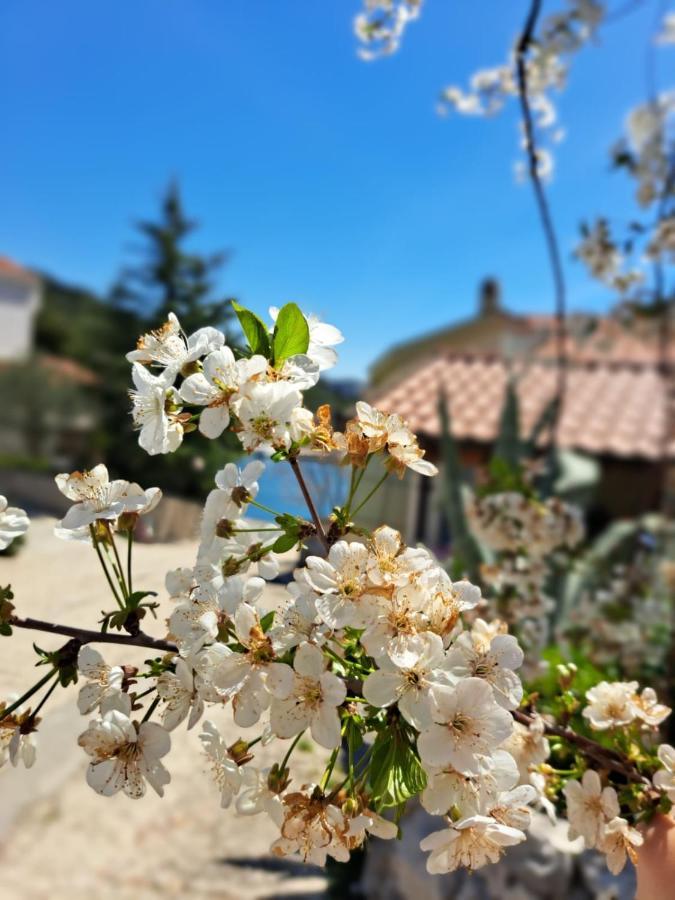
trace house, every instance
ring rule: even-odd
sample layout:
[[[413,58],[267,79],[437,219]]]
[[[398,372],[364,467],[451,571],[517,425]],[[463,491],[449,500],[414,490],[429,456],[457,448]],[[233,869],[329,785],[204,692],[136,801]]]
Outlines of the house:
[[[5,257],[0,257],[0,361],[20,361],[29,357],[33,343],[33,326],[35,317],[40,306],[42,293],[40,279],[31,272]]]
[[[481,287],[477,313],[472,319],[438,332],[414,339],[388,350],[373,366],[368,398],[376,407],[400,413],[418,435],[430,458],[438,461],[440,429],[438,414],[439,391],[447,397],[454,434],[459,443],[462,460],[471,473],[487,464],[497,432],[507,384],[513,381],[519,399],[521,436],[527,436],[554,395],[557,378],[555,324],[553,316],[518,316],[502,308],[498,283],[490,278]],[[599,465],[600,477],[588,515],[599,525],[611,517],[630,516],[658,508],[663,499],[666,459],[675,459],[675,442],[672,427],[675,406],[671,378],[665,377],[675,362],[675,356],[654,318],[627,322],[612,316],[571,315],[566,326],[567,386],[558,428],[558,446],[590,456]],[[412,537],[443,544],[444,518],[441,513],[441,485],[418,477],[411,500],[416,510],[407,512],[407,521],[416,523]]]
[[[3,396],[3,425],[0,429],[0,463],[4,483],[8,477],[7,470],[10,466],[25,469],[67,465],[86,448],[95,420],[91,390],[98,382],[97,375],[75,360],[36,349],[34,340],[35,324],[43,303],[43,284],[38,276],[6,257],[0,256],[0,391]]]

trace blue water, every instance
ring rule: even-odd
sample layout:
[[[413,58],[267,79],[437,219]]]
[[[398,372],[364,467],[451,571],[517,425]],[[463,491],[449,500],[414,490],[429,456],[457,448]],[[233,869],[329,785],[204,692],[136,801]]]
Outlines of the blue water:
[[[302,458],[299,464],[319,514],[324,517],[330,513],[334,506],[342,504],[346,498],[349,482],[350,467],[341,467],[332,462]],[[272,462],[266,457],[260,457],[267,467],[259,480],[260,489],[257,498],[259,502],[277,511],[305,517],[309,515],[301,492],[291,468],[287,462]],[[257,518],[272,519],[271,515],[251,506],[249,514]]]

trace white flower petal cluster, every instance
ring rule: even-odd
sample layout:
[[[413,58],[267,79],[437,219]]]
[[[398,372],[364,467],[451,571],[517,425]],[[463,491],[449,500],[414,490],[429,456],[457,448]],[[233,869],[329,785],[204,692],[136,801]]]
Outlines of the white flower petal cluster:
[[[126,356],[132,365],[134,388],[131,392],[133,421],[139,432],[139,444],[151,455],[173,452],[180,446],[185,433],[196,428],[208,439],[218,439],[227,428],[234,430],[246,451],[286,449],[312,432],[312,413],[304,408],[302,392],[316,384],[321,371],[334,365],[338,358],[333,347],[344,339],[339,330],[311,315],[305,317],[310,334],[307,351],[283,359],[275,368],[264,355],[239,356],[226,344],[224,334],[212,328],[202,328],[189,337],[185,336],[175,315],[170,314],[168,321],[159,329],[140,337],[137,349]],[[273,307],[270,311],[274,322],[280,311]],[[185,407],[195,408],[193,415]]]
[[[361,59],[369,61],[395,53],[398,49],[407,26],[419,17],[423,0],[364,0],[363,11],[354,18],[354,32],[361,45],[357,51]]]
[[[570,824],[569,836],[571,840],[581,835],[588,848],[596,848],[605,854],[608,867],[613,874],[617,874],[623,869],[627,856],[634,864],[636,860],[636,848],[643,844],[643,836],[620,816],[620,808],[616,792],[611,786],[603,786],[598,772],[589,769],[584,773],[581,782],[575,780],[568,782],[564,789],[567,806],[567,817]]]
[[[63,495],[74,503],[65,516],[55,527],[55,534],[64,539],[69,533],[75,536],[88,535],[88,527],[100,520],[108,521],[113,526],[122,514],[144,515],[152,511],[160,501],[162,494],[159,488],[142,489],[138,484],[119,479],[110,481],[107,466],[100,464],[88,471],[58,474],[55,478],[56,485]]]
[[[526,654],[524,673],[526,677],[536,675],[539,669],[541,652],[549,638],[548,615],[553,607],[553,601],[545,592],[552,562],[561,559],[583,539],[584,529],[581,511],[555,497],[542,501],[523,492],[513,490],[496,492],[473,497],[467,505],[467,514],[472,532],[492,553],[495,562],[482,568],[483,581],[489,586],[488,603],[490,617],[498,615],[514,630]]]
[[[627,147],[632,156],[631,172],[637,183],[637,199],[641,206],[648,207],[661,196],[667,187],[670,170],[670,146],[668,137],[671,132],[675,110],[675,91],[670,90],[662,93],[647,102],[632,109],[627,117],[625,126]]]
[[[190,363],[209,353],[222,347],[224,343],[224,335],[216,329],[209,327],[199,329],[189,337],[185,335],[175,314],[169,312],[168,321],[158,329],[142,335],[137,341],[137,349],[128,353],[126,357],[129,362],[158,366],[178,372]]]
[[[20,705],[12,712],[0,719],[0,769],[9,761],[16,768],[20,762],[28,769],[34,765],[37,753],[36,729],[37,721],[33,721],[29,710]],[[0,717],[4,710],[13,705],[18,698],[10,695],[6,703],[0,703]]]
[[[401,479],[408,468],[422,475],[432,476],[438,473],[436,466],[424,459],[425,451],[420,448],[415,435],[401,416],[380,411],[364,401],[357,401],[356,406],[356,418],[347,423],[345,434],[337,436],[337,447],[353,457],[353,442],[364,446],[357,446],[356,456],[365,451],[366,454],[386,450],[385,467]]]
[[[329,749],[339,746],[341,738],[341,723],[338,709],[346,698],[346,687],[344,681],[326,670],[326,661],[320,649],[308,643],[303,643],[297,648],[294,659],[293,685],[287,697],[272,699],[270,714],[270,724],[273,733],[281,738],[290,738],[309,728],[312,738],[320,745]]]
[[[581,541],[584,535],[583,519],[580,510],[554,497],[546,501],[540,501],[515,491],[507,491],[474,498],[467,508],[472,527],[477,536],[493,550],[517,552],[524,551],[531,556],[540,557],[559,549],[571,549]]]
[[[87,783],[98,793],[109,797],[121,791],[134,800],[144,796],[147,782],[159,796],[163,796],[164,786],[170,782],[170,776],[160,759],[170,751],[170,736],[162,726],[152,722],[144,722],[139,725],[123,712],[112,709],[90,723],[88,729],[79,736],[78,743],[92,759],[87,772]]]
[[[29,524],[29,519],[24,510],[16,507],[9,507],[6,496],[0,495],[0,550],[6,549],[14,540],[22,535],[28,530]]]
[[[80,689],[78,697],[78,708],[81,714],[88,715],[96,710],[107,711],[112,708],[123,709],[127,706],[126,712],[130,713],[131,705],[127,694],[123,693],[123,686],[125,674],[123,668],[119,666],[112,667],[105,663],[103,656],[99,652],[89,645],[85,645],[79,650],[77,664],[78,670],[87,683]]]
[[[615,290],[624,293],[631,287],[642,282],[645,274],[638,270],[626,270],[624,257],[619,248],[611,237],[608,221],[599,217],[592,226],[582,225],[582,239],[575,249],[575,254],[585,265],[590,275]],[[660,251],[655,242],[651,248],[656,256]]]
[[[564,9],[545,18],[538,29],[525,62],[528,96],[536,130],[556,144],[564,134],[557,126],[557,115],[551,94],[565,89],[571,57],[593,39],[603,18],[605,6],[597,0],[569,0]],[[479,70],[471,76],[468,91],[454,85],[445,88],[441,94],[439,112],[444,115],[451,111],[470,116],[491,116],[501,111],[508,101],[519,97],[519,83],[517,73],[517,55],[514,47],[504,64]],[[553,171],[553,158],[548,148],[538,147],[537,152],[540,178],[547,178]],[[521,142],[526,146],[524,137],[521,124]]]
[[[637,681],[625,682],[609,682],[603,681],[586,692],[587,705],[581,713],[595,731],[622,728],[638,721],[646,727],[654,728],[661,724],[669,715],[671,711],[668,707],[660,703],[653,689],[646,688],[639,694]]]
[[[232,755],[217,728],[212,722],[205,720],[200,738],[208,761],[211,768],[211,775],[221,794],[221,808],[228,808],[239,791],[243,783],[243,771]]]
[[[567,808],[567,817],[570,826],[569,835],[572,840],[581,836],[588,847],[598,847],[601,843],[606,825],[621,813],[616,792],[612,787],[602,785],[601,778],[596,771],[589,769],[584,774],[581,781],[571,780],[565,785],[564,792]]]
[[[668,798],[675,804],[675,748],[668,744],[661,744],[658,748],[657,754],[659,760],[663,767],[655,773],[652,780],[655,788],[667,794]]]
[[[187,718],[187,729],[194,727],[201,717],[204,710],[204,701],[200,695],[198,678],[190,664],[182,658],[178,657],[175,664],[175,672],[166,670],[157,679],[157,695],[163,703],[162,714],[162,724],[169,731],[173,730]]]

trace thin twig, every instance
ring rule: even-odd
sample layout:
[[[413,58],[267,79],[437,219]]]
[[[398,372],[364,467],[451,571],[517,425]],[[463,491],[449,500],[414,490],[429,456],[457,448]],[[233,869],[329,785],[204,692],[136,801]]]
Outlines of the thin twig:
[[[142,632],[137,635],[127,635],[98,632],[49,622],[32,618],[20,618],[12,615],[9,620],[9,624],[14,627],[42,631],[47,633],[64,635],[75,639],[83,645],[90,643],[106,643],[145,647],[166,652],[177,652],[177,646],[171,642],[155,638]]]
[[[545,733],[550,736],[558,737],[577,747],[588,758],[599,764],[604,768],[612,770],[622,775],[630,782],[651,787],[649,780],[640,774],[634,765],[627,758],[589,738],[578,734],[569,728],[549,723],[542,719],[544,726]],[[512,715],[514,720],[527,727],[535,723],[536,719],[519,710],[513,710]]]
[[[321,520],[316,509],[314,502],[310,494],[300,468],[297,457],[291,456],[289,462],[297,480],[313,522],[317,530],[317,534],[327,552],[331,548]]]
[[[556,446],[558,439],[559,426],[567,385],[567,364],[566,291],[561,256],[549,206],[540,176],[534,122],[530,105],[527,66],[527,56],[534,39],[534,33],[542,5],[542,0],[532,0],[526,21],[516,48],[516,63],[518,87],[529,173],[532,183],[540,219],[545,238],[553,278],[555,293],[557,380],[555,413],[551,426],[551,445]]]
[[[124,609],[124,605],[113,582],[105,562],[94,527],[90,524],[89,529],[94,547],[107,581],[116,602],[120,609]]]

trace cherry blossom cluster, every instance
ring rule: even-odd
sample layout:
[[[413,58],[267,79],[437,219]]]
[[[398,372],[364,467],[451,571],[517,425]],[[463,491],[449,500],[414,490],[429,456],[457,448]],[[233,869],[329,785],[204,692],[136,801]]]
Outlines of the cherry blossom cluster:
[[[662,565],[648,550],[636,551],[629,563],[614,563],[605,577],[603,572],[590,582],[568,613],[560,629],[560,639],[582,649],[588,659],[601,668],[611,666],[625,675],[639,676],[642,672],[652,675],[663,669],[668,643],[669,591]]]
[[[139,337],[137,349],[126,355],[132,365],[134,388],[131,392],[134,422],[139,431],[139,445],[151,455],[175,451],[181,444],[184,434],[197,428],[207,438],[216,439],[229,427],[236,432],[246,452],[263,447],[285,448],[308,437],[314,429],[313,417],[302,405],[302,391],[317,384],[321,370],[333,366],[337,358],[332,346],[344,340],[340,332],[311,316],[304,318],[294,304],[288,304],[282,311],[272,308],[270,313],[276,324],[269,329],[248,310],[242,311],[241,318],[257,331],[254,348],[261,351],[237,358],[233,349],[226,345],[223,333],[213,328],[203,328],[186,337],[175,314],[158,330]],[[287,339],[299,321],[304,322],[304,331],[294,343]],[[197,415],[188,412],[189,407],[198,409]],[[270,330],[276,346],[271,348]],[[176,380],[180,375],[183,381],[177,387]]]
[[[571,550],[582,540],[584,533],[583,521],[579,510],[555,497],[543,501],[528,493],[513,490],[486,494],[472,497],[467,509],[469,521],[474,534],[488,550],[493,559],[481,568],[482,579],[489,589],[488,600],[492,614],[501,617],[516,631],[528,655],[528,673],[539,665],[539,655],[549,638],[548,614],[552,611],[553,602],[547,593],[547,584],[554,564]]]
[[[656,220],[644,224],[634,223],[623,241],[619,242],[614,236],[607,220],[599,218],[592,225],[584,224],[582,228],[582,238],[574,253],[585,265],[590,275],[625,297],[636,291],[639,296],[655,263],[662,265],[672,264],[675,257],[675,216],[673,208],[675,193],[675,181],[673,167],[675,92],[670,91],[631,110],[626,120],[626,136],[612,151],[615,162],[624,168],[636,182],[636,198],[641,208],[656,208]],[[628,262],[628,256],[635,260],[631,266]]]
[[[9,507],[6,496],[0,495],[0,550],[4,550],[8,548],[13,541],[24,534],[28,530],[29,524],[29,520],[24,510],[14,507]]]
[[[593,732],[602,732],[611,736],[616,746],[628,746],[638,772],[645,772],[644,776],[632,778],[628,784],[610,768],[586,768],[581,776],[567,780],[563,790],[570,839],[582,837],[586,847],[596,849],[605,854],[608,867],[615,874],[622,870],[627,858],[635,862],[637,849],[643,844],[643,836],[634,826],[644,819],[644,804],[650,802],[666,810],[670,808],[672,798],[668,793],[673,784],[671,769],[675,755],[670,745],[657,745],[658,729],[672,710],[660,703],[652,688],[639,689],[637,681],[626,682],[602,682],[585,692],[585,703],[580,713]],[[557,777],[552,769],[546,777],[549,781]]]
[[[379,57],[393,54],[398,50],[405,31],[408,25],[419,17],[423,0],[364,0],[363,9],[354,19],[354,31],[361,45],[358,52],[361,59],[370,61]]]
[[[528,98],[537,131],[548,136],[552,143],[562,140],[563,132],[557,125],[557,113],[551,94],[565,88],[571,57],[595,37],[604,15],[604,5],[594,0],[568,0],[563,9],[548,16],[542,23],[525,64]],[[471,77],[468,91],[453,85],[442,90],[439,111],[445,113],[451,110],[467,116],[490,116],[500,112],[508,101],[518,97],[521,91],[516,71],[516,47],[504,64],[478,71]],[[550,177],[553,170],[553,158],[549,149],[539,146],[535,151],[540,178]],[[523,178],[526,170],[521,163],[517,168],[517,175]],[[522,141],[525,148],[527,140],[523,131]]]
[[[149,787],[161,796],[170,784],[171,735],[177,728],[200,729],[197,742],[222,806],[244,815],[267,815],[278,830],[270,852],[323,865],[329,857],[342,862],[368,839],[396,837],[408,800],[415,798],[441,822],[421,843],[431,874],[495,863],[507,847],[524,841],[535,805],[554,816],[566,800],[571,827],[605,852],[614,871],[641,841],[634,825],[653,810],[668,808],[675,791],[675,749],[658,744],[657,727],[669,713],[649,687],[639,692],[637,682],[597,684],[580,700],[570,688],[572,667],[566,671],[557,703],[538,710],[536,694],[526,694],[519,676],[525,654],[503,618],[482,619],[481,589],[465,579],[453,579],[425,547],[407,546],[399,532],[385,525],[372,530],[359,523],[359,511],[389,476],[436,474],[404,419],[360,401],[341,433],[333,430],[329,408],[309,412],[302,397],[321,369],[333,364],[340,333],[288,305],[272,312],[272,327],[241,307],[236,308],[248,346],[232,348],[215,328],[185,336],[173,315],[160,330],[142,336],[133,354],[133,416],[140,430],[140,444],[152,454],[174,449],[191,430],[215,441],[227,428],[239,436],[244,454],[265,448],[273,464],[289,465],[305,496],[309,518],[271,510],[259,501],[265,465],[257,459],[223,466],[205,502],[194,565],[170,570],[164,582],[172,605],[159,638],[142,629],[159,608],[156,592],[139,588],[132,566],[134,537],[141,516],[155,513],[162,491],[111,477],[105,466],[56,476],[57,487],[72,505],[55,528],[56,537],[89,543],[97,556],[114,604],[92,631],[20,617],[10,588],[0,588],[0,636],[24,627],[70,637],[57,651],[34,646],[46,673],[32,688],[0,705],[0,763],[33,765],[41,710],[55,689],[79,684],[77,708],[89,721],[77,741],[88,761],[86,781],[98,794],[142,798]],[[554,499],[545,503],[520,493],[487,494],[474,502],[472,517],[478,536],[495,547],[497,577],[509,584],[509,600],[527,605],[529,588],[514,575],[521,556],[530,564],[579,541],[582,527],[576,511]],[[347,497],[325,522],[320,518],[302,474],[303,457],[309,453],[332,454],[352,471]],[[329,755],[320,780],[309,784],[295,774],[290,759],[303,736]],[[144,647],[154,652],[142,665],[109,665],[95,642]],[[280,573],[281,555],[302,550],[282,602],[272,603],[266,584]],[[8,541],[27,529],[27,518],[2,502],[0,533]],[[372,489],[364,479],[377,457],[381,475]],[[590,729],[613,737],[610,747],[585,735]],[[274,516],[271,524],[252,517],[257,508]],[[224,736],[234,728],[242,735],[232,742]],[[592,808],[595,826],[583,810]]]
[[[605,219],[599,218],[591,226],[584,224],[582,228],[582,239],[575,249],[575,255],[585,266],[592,277],[622,294],[627,292],[633,286],[642,283],[645,274],[638,269],[627,269],[625,256],[611,235],[609,223]]]

